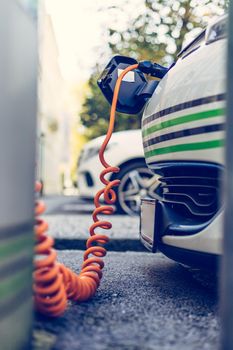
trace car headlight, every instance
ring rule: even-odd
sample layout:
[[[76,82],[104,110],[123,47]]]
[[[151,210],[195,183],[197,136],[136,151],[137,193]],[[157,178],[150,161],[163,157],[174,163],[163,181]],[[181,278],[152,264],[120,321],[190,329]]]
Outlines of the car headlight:
[[[79,157],[78,162],[77,166],[78,165],[79,166],[85,161],[88,159],[89,159],[98,154],[99,148],[97,147],[91,147],[93,148],[82,149],[82,150]]]
[[[215,41],[225,38],[227,35],[227,16],[224,16],[223,18],[206,29],[206,44],[209,44]]]

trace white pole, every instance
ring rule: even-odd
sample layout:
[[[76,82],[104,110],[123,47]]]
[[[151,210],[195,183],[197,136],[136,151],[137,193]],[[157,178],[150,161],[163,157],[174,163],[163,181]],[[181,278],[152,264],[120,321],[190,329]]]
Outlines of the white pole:
[[[29,7],[25,7],[28,2],[11,0],[2,0],[0,4],[0,346],[1,350],[15,350],[27,348],[31,330],[33,309],[32,300],[32,272],[33,242],[34,172],[35,167],[36,111],[37,99],[36,95],[37,59],[37,43],[36,24]]]

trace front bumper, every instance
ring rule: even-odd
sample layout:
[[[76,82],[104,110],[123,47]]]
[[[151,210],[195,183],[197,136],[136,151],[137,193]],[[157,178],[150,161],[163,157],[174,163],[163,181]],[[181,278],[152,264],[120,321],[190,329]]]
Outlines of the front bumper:
[[[202,253],[218,255],[222,255],[222,231],[223,211],[217,213],[210,221],[200,225],[177,225],[172,222],[172,218],[166,210],[162,202],[158,200],[146,199],[142,199],[141,207],[140,226],[140,238],[144,246],[148,249],[153,252],[160,250],[160,246],[164,245],[176,248]]]

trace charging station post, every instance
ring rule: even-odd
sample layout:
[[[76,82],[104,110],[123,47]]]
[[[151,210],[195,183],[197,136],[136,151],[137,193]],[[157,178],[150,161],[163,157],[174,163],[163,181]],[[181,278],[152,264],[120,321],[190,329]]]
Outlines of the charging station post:
[[[34,192],[35,158],[37,99],[37,37],[36,24],[30,12],[31,8],[24,2],[8,0],[2,0],[0,6],[1,11],[0,32],[0,40],[1,44],[0,59],[0,159],[1,168],[0,175],[0,314],[0,350],[15,350],[28,349],[32,327],[33,307],[32,286],[34,236],[33,228],[34,224]]]
[[[228,34],[227,67],[227,102],[226,125],[226,153],[225,157],[226,163],[225,189],[224,193],[226,202],[224,224],[224,231],[223,250],[224,252],[222,260],[221,273],[221,311],[222,323],[221,346],[221,350],[231,350],[233,347],[233,268],[232,270],[233,262],[233,218],[232,214],[233,202],[233,151],[232,153],[233,145],[233,4],[230,0],[229,5]]]

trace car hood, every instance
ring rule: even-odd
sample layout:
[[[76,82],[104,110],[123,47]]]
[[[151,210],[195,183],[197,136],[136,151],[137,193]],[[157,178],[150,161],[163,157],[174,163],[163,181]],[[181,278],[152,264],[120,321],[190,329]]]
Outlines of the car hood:
[[[127,139],[141,139],[141,130],[139,129],[135,130],[133,130],[121,131],[113,133],[110,141],[109,144],[118,142],[122,142],[122,140]],[[85,150],[87,148],[92,148],[99,147],[103,142],[105,138],[105,135],[98,137],[86,143],[84,146]]]

